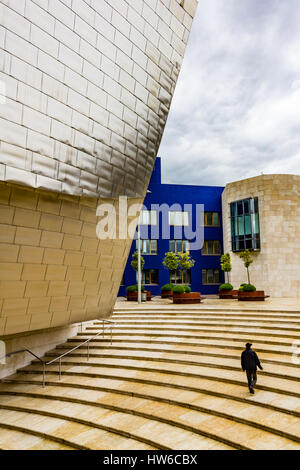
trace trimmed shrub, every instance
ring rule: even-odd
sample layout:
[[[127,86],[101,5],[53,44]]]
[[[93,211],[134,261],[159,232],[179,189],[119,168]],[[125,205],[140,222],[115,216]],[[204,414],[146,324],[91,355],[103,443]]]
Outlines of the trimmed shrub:
[[[127,293],[138,292],[138,286],[137,284],[135,285],[129,286],[126,288],[127,292]],[[143,286],[141,286],[141,292],[144,292],[145,291],[145,287]]]
[[[181,285],[174,285],[173,288],[173,293],[184,293],[185,291],[185,286]]]
[[[245,284],[242,288],[243,291],[246,292],[252,292],[256,291],[256,287],[254,285],[250,284]]]
[[[188,286],[184,286],[185,290],[185,293],[190,293],[191,292],[191,288]]]
[[[128,286],[126,289],[127,293],[137,292],[137,286],[135,285],[130,285],[132,286]]]
[[[164,291],[173,291],[173,284],[165,284],[165,285],[161,287],[161,291],[163,292]]]
[[[233,286],[229,283],[223,283],[225,284],[221,284],[219,288],[219,291],[229,291],[233,290]]]

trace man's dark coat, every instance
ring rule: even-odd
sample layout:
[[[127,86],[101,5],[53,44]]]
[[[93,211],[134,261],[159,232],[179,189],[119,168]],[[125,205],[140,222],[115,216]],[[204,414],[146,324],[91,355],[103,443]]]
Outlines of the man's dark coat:
[[[242,353],[241,358],[241,365],[243,370],[257,370],[257,366],[261,369],[263,368],[262,367],[258,358],[257,354],[253,350],[249,349],[245,349]]]

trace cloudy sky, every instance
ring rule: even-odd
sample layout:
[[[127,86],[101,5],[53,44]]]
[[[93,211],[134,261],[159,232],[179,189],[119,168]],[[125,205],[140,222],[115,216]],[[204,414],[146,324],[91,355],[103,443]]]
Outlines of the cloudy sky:
[[[198,8],[166,128],[159,152],[162,158],[163,181],[168,183],[224,185],[228,182],[264,173],[300,173],[300,0],[199,0]]]

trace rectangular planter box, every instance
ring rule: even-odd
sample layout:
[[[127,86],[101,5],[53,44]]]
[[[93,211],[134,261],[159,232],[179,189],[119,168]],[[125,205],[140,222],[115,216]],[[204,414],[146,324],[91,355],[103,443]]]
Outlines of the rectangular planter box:
[[[176,304],[193,304],[200,303],[201,301],[201,294],[200,292],[182,293],[177,293],[173,292],[173,303]]]
[[[127,301],[138,301],[138,293],[136,292],[130,292],[132,293],[127,293]],[[150,291],[146,291],[143,293],[146,293],[147,297],[146,296],[147,301],[151,301],[152,296]]]
[[[238,291],[238,300],[241,301],[264,301],[268,296],[265,295],[264,291],[256,291],[250,292]]]
[[[219,298],[222,299],[236,299],[238,295],[238,291],[236,290],[230,290],[232,291],[226,290],[228,291],[219,291]]]
[[[162,291],[161,294],[161,298],[165,299],[166,298],[173,298],[173,292],[171,291]]]

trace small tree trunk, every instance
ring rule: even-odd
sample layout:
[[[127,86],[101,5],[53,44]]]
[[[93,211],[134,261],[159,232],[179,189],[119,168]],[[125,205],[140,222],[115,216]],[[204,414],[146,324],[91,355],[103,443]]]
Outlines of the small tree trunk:
[[[250,277],[249,273],[249,269],[247,266],[247,274],[248,280],[248,284],[250,284]]]

